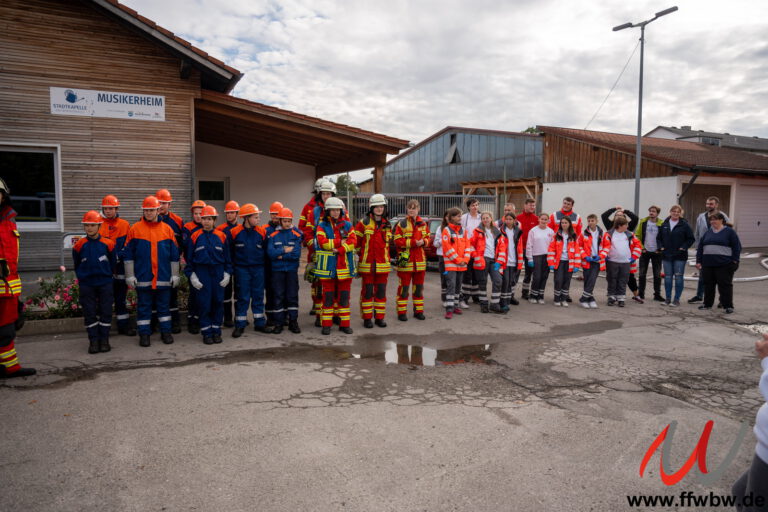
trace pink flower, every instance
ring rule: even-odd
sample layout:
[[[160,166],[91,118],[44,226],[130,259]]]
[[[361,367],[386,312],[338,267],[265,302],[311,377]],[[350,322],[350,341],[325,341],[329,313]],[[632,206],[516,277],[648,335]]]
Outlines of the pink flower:
[[[61,272],[65,272],[66,271],[66,267],[63,265],[62,264],[59,268]]]
[[[61,296],[57,294],[57,295],[54,296],[54,300],[57,301],[61,300]]]
[[[72,310],[77,310],[78,307],[77,304],[73,304],[71,307]]]
[[[79,282],[79,280],[78,279],[74,279],[74,284],[78,284]]]

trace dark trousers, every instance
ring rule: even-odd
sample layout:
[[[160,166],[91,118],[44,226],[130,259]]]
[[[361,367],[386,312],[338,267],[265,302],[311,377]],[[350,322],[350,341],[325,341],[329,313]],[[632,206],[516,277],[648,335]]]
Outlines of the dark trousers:
[[[459,306],[458,305],[461,295],[463,276],[467,271],[449,271],[445,274],[446,278],[446,299],[444,302],[445,311],[452,311]]]
[[[195,273],[204,286],[196,292],[198,311],[202,337],[207,337],[217,335],[221,335],[221,327],[223,319],[223,298],[224,288],[219,284],[223,277],[224,271],[222,265],[197,265],[195,269]]]
[[[187,317],[188,323],[199,324],[199,311],[197,301],[197,291],[194,287],[190,285],[188,295],[188,301],[187,308],[188,306]],[[171,314],[173,318],[173,308],[175,308],[178,316],[177,289],[172,289],[170,296],[170,302]]]
[[[654,297],[658,297],[661,296],[660,290],[661,282],[661,268],[662,270],[661,254],[652,252],[643,252],[639,261],[639,294],[641,298],[645,298],[646,278],[649,262],[652,264]]]
[[[441,293],[441,299],[444,305],[446,301],[447,286],[446,281],[446,274],[444,261],[442,256],[439,257],[438,267],[440,275]]]
[[[137,330],[140,335],[150,335],[152,331],[151,327],[151,323],[153,304],[156,309],[159,326],[162,333],[171,333],[171,327],[170,301],[171,293],[171,288],[159,288],[154,290],[150,287],[142,287],[136,289],[137,293]]]
[[[713,307],[715,296],[715,290],[716,286],[720,298],[720,302],[724,308],[733,308],[733,276],[739,265],[734,263],[716,267],[702,267],[701,272],[704,283],[704,306]]]
[[[588,303],[594,301],[593,291],[600,271],[600,266],[599,262],[590,262],[590,267],[583,270],[583,275],[584,279],[583,284],[583,293],[580,302],[584,303],[584,302]]]
[[[569,265],[568,261],[561,261],[554,273],[554,301],[557,302],[565,301],[566,296],[568,296],[572,277],[572,272],[569,271]]]
[[[114,279],[112,284],[115,313],[118,328],[127,328],[130,323],[130,318],[126,302],[128,289],[125,280],[125,276],[124,273]]]
[[[289,322],[296,322],[298,317],[299,289],[298,270],[294,271],[273,271],[271,273],[272,283],[271,288],[273,295],[273,318],[275,325],[283,325],[287,314]]]
[[[759,496],[763,498],[764,506],[758,507],[754,506],[746,507],[738,503],[735,509],[739,512],[763,512],[768,511],[768,477],[768,464],[755,454],[751,466],[734,484],[732,488],[732,494],[742,503],[745,496],[749,496],[753,499]]]
[[[522,294],[524,299],[529,292],[531,287],[531,283],[533,275],[533,269],[527,265],[528,259],[527,257],[524,257],[523,265],[524,273],[524,277],[522,287]]]
[[[225,323],[233,321],[233,297],[234,279],[234,275],[230,276],[230,281],[227,285],[224,290],[224,297],[223,304],[224,314],[223,318]]]
[[[470,258],[467,267],[467,271],[463,273],[462,280],[462,286],[461,291],[463,299],[468,302],[471,297],[476,301],[479,301],[480,293],[480,289],[475,272],[471,271],[473,270],[474,259]]]
[[[237,266],[234,268],[235,278],[235,293],[236,297],[235,310],[235,326],[242,328],[247,327],[247,312],[250,305],[254,321],[254,326],[261,327],[265,325],[266,321],[264,313],[264,266],[253,265],[255,266]]]
[[[619,263],[610,261],[606,261],[606,279],[608,284],[607,293],[608,297],[621,301],[625,300],[627,284],[630,274],[630,263]]]
[[[113,301],[113,287],[112,283],[99,286],[90,286],[80,283],[79,287],[80,291],[80,303],[83,311],[84,321],[89,339],[94,341],[103,340],[108,340],[111,326]]]
[[[547,254],[542,254],[544,255],[533,256],[533,260],[534,264],[532,281],[530,293],[530,298],[543,299],[546,286],[549,274],[549,269],[547,261]]]
[[[472,269],[478,286],[478,293],[481,304],[488,304],[487,291],[487,285],[489,276],[492,284],[491,304],[499,304],[501,295],[502,277],[499,271],[492,269],[495,263],[494,259],[485,257],[485,268],[481,270],[476,269]]]
[[[275,312],[276,308],[274,299],[273,282],[271,265],[268,258],[265,263],[265,276],[264,280],[265,298],[265,307],[266,325],[276,325],[275,316]]]
[[[518,270],[516,266],[507,266],[503,275],[501,293],[501,301],[505,304],[509,304],[510,300],[514,297],[514,291],[519,278],[520,270]]]

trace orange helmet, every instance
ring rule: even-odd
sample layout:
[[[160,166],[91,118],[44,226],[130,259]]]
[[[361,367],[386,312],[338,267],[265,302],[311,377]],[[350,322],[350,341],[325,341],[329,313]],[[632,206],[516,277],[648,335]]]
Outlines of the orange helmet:
[[[281,209],[278,215],[278,218],[282,219],[286,218],[291,219],[293,218],[293,214],[291,210],[288,208],[281,208]]]
[[[201,215],[201,217],[217,217],[218,215],[217,211],[216,211],[215,207],[214,207],[210,205],[207,205],[202,208]]]
[[[203,201],[198,199],[193,202],[190,208],[190,211],[192,211],[196,208],[202,208],[206,206],[206,203]]]
[[[142,204],[142,209],[158,209],[160,205],[158,200],[156,196],[154,196],[150,195],[145,198]]]
[[[271,204],[269,211],[270,214],[279,214],[283,208],[283,204],[277,201],[276,201]]]
[[[92,210],[85,213],[82,220],[82,224],[101,224],[103,220],[100,214],[94,210]]]
[[[230,212],[239,212],[240,208],[240,206],[236,201],[232,200],[228,202],[227,202],[224,209],[225,213]]]
[[[257,206],[251,203],[247,203],[242,206],[239,211],[239,217],[245,217],[254,214],[261,213]]]
[[[156,196],[159,201],[166,202],[172,202],[172,196],[169,190],[167,189],[159,189],[156,194]]]
[[[101,207],[119,207],[120,205],[118,198],[114,195],[107,195],[103,198]]]

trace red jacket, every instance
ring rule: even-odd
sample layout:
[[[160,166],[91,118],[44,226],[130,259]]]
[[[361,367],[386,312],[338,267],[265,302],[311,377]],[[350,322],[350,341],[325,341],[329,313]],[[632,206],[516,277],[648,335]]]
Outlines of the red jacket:
[[[356,244],[360,257],[358,268],[360,273],[387,273],[391,271],[391,266],[389,256],[389,244],[392,238],[391,226],[387,220],[383,218],[377,223],[370,214],[358,222],[355,228]]]
[[[10,206],[4,205],[0,211],[0,258],[5,260],[8,267],[9,274],[4,281],[0,281],[0,297],[11,297],[20,295],[21,291],[21,281],[18,274],[18,267],[20,236],[16,225],[15,218],[17,214]]]
[[[574,238],[569,237],[567,244],[568,262],[568,271],[573,272],[575,268],[583,266],[584,259],[586,256],[584,253],[584,243],[581,235]],[[556,270],[562,261],[561,258],[564,244],[562,240],[556,235],[550,244],[547,257],[548,266],[553,266]]]
[[[485,257],[486,237],[485,228],[481,225],[474,230],[470,239],[470,244],[474,250],[472,251],[473,264],[473,268],[477,270],[484,270],[486,265]],[[506,237],[494,225],[492,228],[496,242],[495,247],[495,253],[494,260],[501,265],[500,273],[503,273],[506,266],[507,256],[507,246],[508,242]]]
[[[625,233],[630,236],[630,246],[631,256],[634,262],[631,262],[630,273],[637,273],[638,261],[642,252],[642,245],[639,240],[631,231],[627,230]],[[602,247],[600,252],[601,262],[600,269],[604,271],[606,267],[606,258],[611,248],[612,240],[612,236],[616,229],[613,229],[604,233],[602,241]]]
[[[537,214],[533,213],[524,213],[519,214],[516,219],[520,228],[522,233],[521,237],[522,243],[524,249],[527,242],[528,233],[531,229],[537,226],[539,222],[539,218]]]
[[[399,255],[407,250],[409,257],[405,267],[398,267],[398,271],[403,272],[426,271],[426,258],[424,247],[429,241],[429,234],[428,225],[418,215],[414,223],[409,216],[397,223],[394,234],[394,242],[398,250]],[[418,240],[423,240],[425,245],[417,246]]]

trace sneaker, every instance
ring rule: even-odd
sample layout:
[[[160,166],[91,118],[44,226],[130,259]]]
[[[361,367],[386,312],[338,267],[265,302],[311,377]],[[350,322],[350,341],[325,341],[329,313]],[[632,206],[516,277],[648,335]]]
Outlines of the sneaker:
[[[680,305],[680,301],[678,300],[676,300],[672,302],[671,306],[674,307],[679,307]]]
[[[719,309],[723,309],[723,307],[722,303],[718,302],[717,306],[715,306]]]
[[[661,302],[665,302],[665,299],[660,295],[654,295],[653,300],[656,301]]]
[[[455,307],[453,311],[454,316],[455,315],[459,315],[463,314],[463,312],[461,308],[457,307]]]
[[[690,304],[694,304],[695,303],[702,302],[702,297],[696,296],[695,296],[686,301]]]
[[[698,310],[710,310],[713,309],[709,306],[708,306],[701,304],[703,305],[698,306]]]
[[[453,315],[453,311],[446,311],[444,317],[446,319],[452,319]]]
[[[725,308],[725,314],[730,314],[734,313],[734,309],[732,308]]]
[[[567,301],[563,302],[561,302],[561,306],[564,307],[569,307],[569,305]]]
[[[617,306],[621,308],[625,307],[625,301],[623,300],[619,300],[617,304]]]
[[[538,299],[538,304],[543,305],[545,304],[545,300],[542,298],[540,299]]]
[[[592,309],[596,309],[598,308],[598,304],[594,300],[589,303],[589,307]]]
[[[563,304],[559,301],[556,301],[552,304],[555,304],[553,305],[559,307]]]
[[[607,303],[608,306],[615,306],[617,301],[614,298],[610,297],[612,298],[608,298]]]
[[[530,298],[529,301],[531,304],[537,304],[538,302],[539,301],[535,298]]]
[[[581,307],[582,307],[586,309],[590,309],[590,303],[586,302],[580,302]]]
[[[461,300],[459,303],[459,308],[464,309],[468,309],[469,306],[465,300]]]
[[[572,298],[568,295],[566,295],[565,298],[565,302],[567,303],[571,303],[573,302]]]
[[[644,304],[644,299],[639,296],[633,296],[632,299],[640,304]]]

